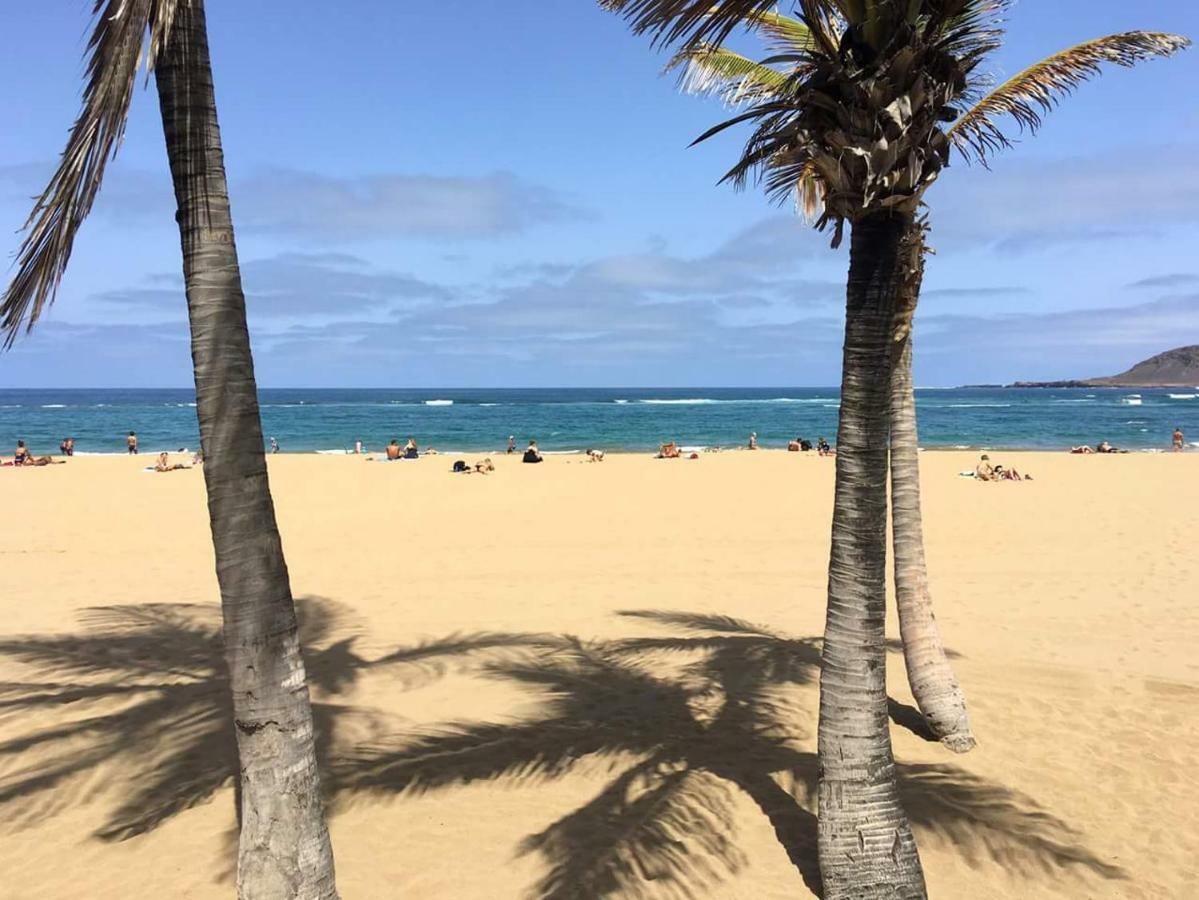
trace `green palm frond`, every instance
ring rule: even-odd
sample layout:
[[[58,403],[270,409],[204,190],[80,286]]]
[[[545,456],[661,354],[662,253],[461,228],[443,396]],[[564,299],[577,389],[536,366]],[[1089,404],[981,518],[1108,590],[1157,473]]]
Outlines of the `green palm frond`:
[[[0,329],[4,334],[4,347],[11,346],[21,328],[30,329],[53,300],[72,251],[74,237],[90,210],[101,185],[107,162],[115,155],[123,136],[146,33],[151,35],[145,62],[151,70],[167,40],[178,4],[189,0],[96,0],[93,13],[97,21],[88,44],[83,109],[73,126],[58,167],[25,223],[26,235],[17,254],[17,272],[0,301]]]
[[[801,21],[774,11],[764,11],[755,15],[746,25],[752,30],[759,31],[771,39],[767,45],[782,52],[808,51],[815,46],[811,30]]]
[[[679,79],[679,89],[685,93],[717,97],[729,106],[737,106],[765,96],[770,96],[782,90],[788,78],[787,74],[729,50],[706,43],[682,50],[667,66],[667,70],[683,67]]]
[[[1035,133],[1042,124],[1042,116],[1051,111],[1062,97],[1071,93],[1083,83],[1101,73],[1103,62],[1129,67],[1154,57],[1166,57],[1191,45],[1190,40],[1179,35],[1139,31],[1112,35],[1088,41],[1054,54],[1025,69],[992,91],[954,123],[947,135],[966,158],[985,162],[992,153],[1010,146],[1011,142],[996,121],[1007,115],[1015,120],[1020,130]]]
[[[647,33],[660,45],[688,44],[695,45],[703,42],[720,43],[740,26],[777,6],[777,0],[726,0],[717,4],[710,0],[599,0],[600,7],[625,17],[634,33]],[[831,6],[831,0],[803,0],[804,5],[812,4],[824,7]]]

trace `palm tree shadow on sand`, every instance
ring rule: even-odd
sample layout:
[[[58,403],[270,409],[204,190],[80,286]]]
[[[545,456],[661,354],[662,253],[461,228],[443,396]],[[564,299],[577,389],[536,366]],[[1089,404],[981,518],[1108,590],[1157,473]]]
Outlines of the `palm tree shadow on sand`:
[[[540,898],[702,896],[744,864],[735,829],[735,796],[741,791],[757,806],[805,883],[819,895],[814,815],[817,762],[798,727],[809,715],[790,694],[818,673],[819,641],[792,638],[735,618],[650,610],[620,614],[672,632],[668,636],[602,641],[543,634],[480,633],[451,635],[366,660],[354,649],[358,637],[348,608],[319,597],[298,604],[325,794],[334,808],[359,796],[417,794],[487,780],[534,786],[594,763],[615,774],[587,804],[518,843],[517,853],[539,853],[547,867],[534,893]],[[106,841],[144,834],[236,782],[237,764],[218,607],[182,604],[96,607],[81,614],[82,634],[24,637],[0,641],[0,656],[31,678],[0,683],[0,724],[21,735],[0,742],[0,811],[8,828],[36,823],[89,798],[98,786],[121,799],[95,834]],[[898,766],[905,803],[916,828],[950,842],[969,859],[989,857],[1028,875],[1079,867],[1109,879],[1123,876],[1077,843],[1077,833],[1028,797],[951,765]],[[461,670],[523,688],[542,699],[539,716],[508,723],[452,723],[419,733],[381,713],[344,702],[368,672],[405,691]],[[892,714],[900,719],[915,712],[892,701]]]
[[[7,828],[31,825],[102,792],[122,798],[94,835],[106,841],[121,841],[153,830],[178,813],[205,802],[226,785],[238,789],[238,762],[218,605],[157,603],[95,607],[80,612],[80,634],[18,637],[0,640],[0,658],[28,677],[0,682],[0,725],[17,736],[0,741],[0,816]],[[344,703],[368,669],[396,664],[392,675],[406,688],[440,676],[448,663],[463,664],[479,649],[492,649],[518,639],[497,633],[454,637],[391,654],[387,661],[368,661],[355,652],[358,631],[349,607],[321,598],[303,598],[297,606],[324,789],[330,798],[339,791],[332,774],[340,769],[335,763],[350,747],[396,728],[380,712]]]
[[[611,896],[642,898],[710,896],[713,884],[745,863],[734,830],[733,794],[741,790],[763,814],[807,887],[821,895],[816,853],[815,793],[818,769],[815,753],[802,749],[795,724],[807,718],[787,693],[817,677],[820,655],[818,640],[791,638],[753,624],[725,616],[642,610],[620,614],[674,630],[674,636],[588,642],[533,634],[528,652],[512,653],[518,642],[507,644],[503,657],[482,660],[478,674],[536,691],[543,698],[542,716],[510,723],[450,723],[420,735],[401,734],[368,744],[342,761],[336,780],[342,794],[419,794],[484,780],[533,785],[565,775],[580,764],[600,762],[618,774],[588,803],[520,842],[518,853],[539,852],[548,866],[534,893],[543,900]],[[988,857],[1028,876],[1077,866],[1105,878],[1122,878],[1124,873],[1077,844],[1077,832],[1025,795],[946,763],[898,766],[905,806],[917,830],[950,842],[970,861]],[[911,708],[891,701],[891,713],[910,717]]]

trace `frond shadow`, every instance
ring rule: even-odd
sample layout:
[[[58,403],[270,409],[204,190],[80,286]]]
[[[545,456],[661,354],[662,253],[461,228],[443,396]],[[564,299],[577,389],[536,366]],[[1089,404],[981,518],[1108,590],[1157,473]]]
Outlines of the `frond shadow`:
[[[793,686],[813,683],[819,668],[819,640],[795,638],[730,617],[642,610],[620,614],[677,631],[671,635],[600,641],[530,635],[524,649],[518,635],[506,636],[507,657],[485,659],[475,670],[479,676],[522,687],[541,699],[538,716],[506,722],[453,722],[425,732],[399,734],[370,742],[343,758],[335,780],[345,799],[359,795],[416,795],[486,780],[533,787],[580,769],[612,774],[606,786],[587,803],[519,843],[517,853],[540,853],[547,867],[533,894],[543,900],[585,897],[682,898],[709,895],[715,882],[736,873],[746,860],[736,841],[732,798],[740,791],[762,812],[804,883],[819,896],[815,817],[818,764],[809,736],[798,725],[809,717],[789,695]],[[898,770],[909,815],[918,830],[951,842],[971,860],[988,858],[1025,875],[1079,868],[1105,878],[1123,878],[1123,872],[1088,851],[1068,824],[1046,812],[1032,798],[952,765],[899,765]]]
[[[0,657],[31,677],[0,683],[0,721],[19,735],[0,742],[0,807],[6,827],[21,827],[48,819],[62,809],[105,793],[122,798],[95,835],[103,840],[120,841],[152,830],[180,812],[210,800],[217,791],[234,782],[238,767],[219,610],[215,605],[160,603],[90,608],[81,612],[79,634],[17,637],[0,641]],[[332,757],[343,748],[384,731],[379,714],[341,703],[371,663],[357,655],[351,615],[345,607],[318,597],[297,602],[321,768],[330,771]]]

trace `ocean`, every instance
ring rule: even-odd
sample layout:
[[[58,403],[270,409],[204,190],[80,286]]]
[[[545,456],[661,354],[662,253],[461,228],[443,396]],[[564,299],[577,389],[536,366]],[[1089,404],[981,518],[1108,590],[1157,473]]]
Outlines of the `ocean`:
[[[515,389],[439,390],[263,389],[260,396],[265,436],[275,436],[284,452],[342,451],[360,439],[369,450],[378,450],[392,438],[451,451],[497,451],[513,433],[520,447],[534,437],[543,450],[565,452],[594,447],[612,451],[646,451],[672,439],[685,446],[742,446],[754,430],[762,447],[781,447],[794,437],[835,439],[839,391],[834,388],[690,388],[686,389]],[[1169,449],[1172,430],[1181,426],[1191,446],[1199,446],[1199,389],[1168,390],[959,388],[917,390],[921,447],[933,448],[1059,449],[1104,440],[1132,450]],[[188,390],[0,389],[0,454],[9,455],[17,439],[25,440],[34,454],[55,453],[63,436],[74,436],[78,453],[122,453],[128,431],[137,431],[143,452],[199,447],[193,393]]]

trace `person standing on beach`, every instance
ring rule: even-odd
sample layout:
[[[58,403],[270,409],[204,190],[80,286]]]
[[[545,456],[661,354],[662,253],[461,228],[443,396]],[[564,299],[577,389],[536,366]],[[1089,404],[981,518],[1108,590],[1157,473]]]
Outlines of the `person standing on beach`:
[[[126,439],[127,444],[128,455],[138,455],[138,439],[135,432],[131,431]]]
[[[63,455],[68,457],[73,456],[74,450],[74,437],[65,437],[60,445],[60,450]]]
[[[514,454],[516,451],[516,444],[515,440],[514,435],[510,435],[508,439],[507,448],[507,454]]]
[[[757,435],[756,432],[751,432],[748,443],[748,450],[754,450],[758,449]]]
[[[1180,427],[1176,427],[1173,433],[1172,438],[1173,452],[1182,452],[1184,445],[1184,435]]]
[[[270,449],[272,454],[276,454],[279,453],[279,445],[275,437],[271,436],[269,439]]]

